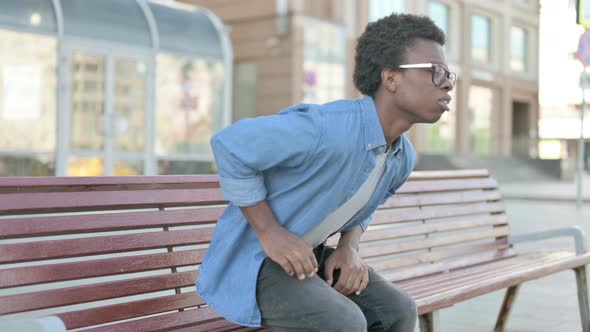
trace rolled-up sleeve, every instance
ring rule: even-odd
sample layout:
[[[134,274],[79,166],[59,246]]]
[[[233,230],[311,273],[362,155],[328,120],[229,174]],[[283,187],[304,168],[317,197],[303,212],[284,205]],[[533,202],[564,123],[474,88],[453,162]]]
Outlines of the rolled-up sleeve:
[[[370,216],[360,223],[360,225],[363,230],[363,232],[366,231],[369,225],[372,220],[373,214],[370,215]]]
[[[285,167],[297,167],[313,156],[321,139],[321,115],[317,112],[311,111],[304,105],[299,105],[274,115],[241,120],[221,131],[212,137],[211,144],[218,170],[222,196],[227,200],[238,206],[249,206],[265,199],[267,194],[264,182],[264,171],[278,166]]]

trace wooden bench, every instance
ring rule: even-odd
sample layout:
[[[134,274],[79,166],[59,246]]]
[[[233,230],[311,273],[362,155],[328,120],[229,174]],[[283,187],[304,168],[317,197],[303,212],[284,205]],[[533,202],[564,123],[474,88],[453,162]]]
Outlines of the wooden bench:
[[[46,177],[36,178],[0,178],[0,319],[51,316],[58,316],[68,329],[86,328],[90,331],[254,331],[258,329],[240,327],[226,321],[213,312],[194,291],[200,263],[225,203],[221,197],[216,176],[184,176],[73,178]],[[434,331],[437,321],[437,311],[459,302],[504,288],[508,289],[495,330],[502,331],[516,291],[523,282],[572,268],[576,274],[583,331],[590,332],[588,297],[585,265],[590,262],[581,230],[576,228],[516,237],[510,237],[507,217],[496,183],[484,169],[463,171],[415,172],[407,183],[375,213],[371,228],[362,236],[361,255],[383,276],[408,291],[417,302],[422,331]],[[554,236],[574,236],[577,251],[541,252],[516,252],[512,243],[546,238]]]

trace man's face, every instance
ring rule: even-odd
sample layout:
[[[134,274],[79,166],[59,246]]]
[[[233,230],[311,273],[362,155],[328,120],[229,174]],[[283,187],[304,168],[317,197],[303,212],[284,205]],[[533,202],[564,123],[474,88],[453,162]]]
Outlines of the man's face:
[[[408,115],[408,119],[413,123],[433,123],[439,120],[442,115],[445,111],[449,111],[448,104],[450,100],[449,92],[453,89],[453,84],[447,79],[443,80],[442,84],[438,86],[433,83],[433,72],[434,68],[406,68],[398,74],[397,88],[395,92],[395,101],[399,109]],[[447,68],[445,56],[441,45],[433,41],[421,39],[418,39],[413,47],[407,49],[406,54],[406,62],[401,65],[421,64],[428,63],[439,64]]]

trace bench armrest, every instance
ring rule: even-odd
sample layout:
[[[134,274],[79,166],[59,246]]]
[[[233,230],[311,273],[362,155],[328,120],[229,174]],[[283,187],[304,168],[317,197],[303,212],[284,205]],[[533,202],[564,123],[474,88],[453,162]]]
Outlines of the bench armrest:
[[[564,237],[573,237],[575,242],[576,254],[582,254],[587,252],[585,236],[583,229],[578,226],[572,226],[570,227],[549,230],[545,231],[522,234],[521,235],[509,236],[508,242],[512,245],[518,243],[535,241],[547,239],[551,238]]]

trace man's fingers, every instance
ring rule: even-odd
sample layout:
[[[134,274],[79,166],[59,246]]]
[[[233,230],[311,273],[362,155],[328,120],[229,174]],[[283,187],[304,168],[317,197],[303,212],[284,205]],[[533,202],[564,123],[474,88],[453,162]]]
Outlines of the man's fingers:
[[[358,273],[360,274],[356,274],[354,280],[353,284],[350,287],[350,293],[357,292],[360,287],[363,280],[364,274],[362,273]]]
[[[294,256],[292,257],[288,257],[288,259],[295,271],[296,277],[300,280],[306,279],[305,278],[305,271],[301,261],[300,257]]]
[[[315,272],[319,271],[318,270],[318,263],[316,258],[312,250],[310,257],[309,255],[309,257]]]
[[[325,279],[329,286],[332,286],[333,282],[333,272],[335,268],[335,266],[329,259],[324,268],[324,273]]]
[[[345,294],[345,295],[349,295],[353,293],[357,288],[354,286],[357,285],[357,280],[359,279],[357,274],[353,273],[349,271],[348,276],[349,274],[349,276],[346,283],[344,288]],[[358,282],[359,286],[360,284],[360,282]]]
[[[334,287],[335,290],[342,294],[347,295],[346,293],[348,292],[347,286],[349,282],[350,277],[350,273],[346,270],[341,268],[338,280],[338,281]]]
[[[360,295],[368,286],[369,280],[369,274],[368,269],[366,270],[364,274],[360,286],[356,292],[356,295]]]
[[[287,259],[283,259],[279,262],[277,262],[289,276],[293,276],[294,272],[292,267],[288,260]]]
[[[304,264],[306,275],[310,278],[311,278],[315,275],[316,269],[313,264],[312,260],[309,256],[304,258],[303,258],[305,265]]]

